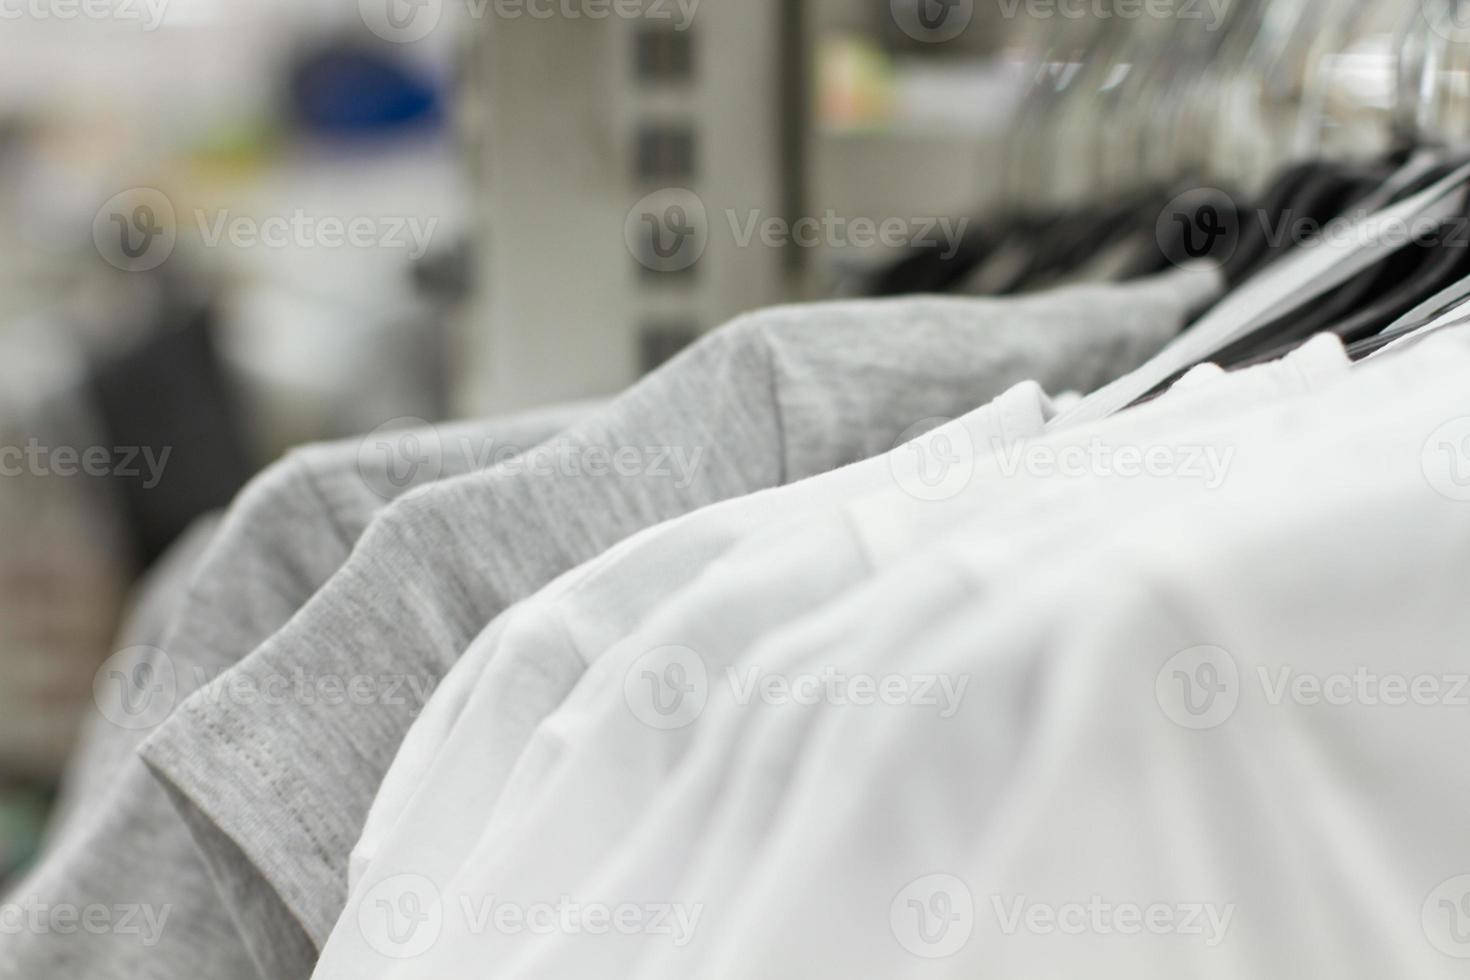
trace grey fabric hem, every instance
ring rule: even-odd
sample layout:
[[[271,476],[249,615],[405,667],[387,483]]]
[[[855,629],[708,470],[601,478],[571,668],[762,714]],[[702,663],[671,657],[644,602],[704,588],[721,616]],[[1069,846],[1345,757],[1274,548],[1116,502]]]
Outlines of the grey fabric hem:
[[[145,762],[185,824],[231,919],[239,929],[249,955],[263,980],[310,975],[318,957],[318,950],[271,884],[257,873],[242,849],[161,770]],[[270,938],[268,943],[260,943],[262,925]]]
[[[177,739],[151,738],[138,752],[188,827],[232,915],[238,918],[248,905],[254,913],[243,916],[246,922],[258,922],[262,910],[275,922],[292,924],[306,952],[288,957],[298,968],[290,971],[273,968],[264,974],[270,980],[309,976],[319,949],[335,922],[335,917],[313,923],[309,911],[327,904],[345,888],[326,855],[301,852],[300,848],[266,854],[250,852],[249,843],[269,839],[284,841],[316,840],[313,830],[296,820],[295,812],[245,745],[215,742],[205,751],[192,751]],[[292,827],[263,832],[258,822],[264,813],[291,822]],[[251,954],[259,966],[262,955],[252,947]],[[268,799],[280,801],[278,806],[262,805]],[[228,780],[218,778],[222,770],[232,774]],[[248,938],[255,930],[247,928],[241,933]],[[276,960],[275,950],[266,955]]]

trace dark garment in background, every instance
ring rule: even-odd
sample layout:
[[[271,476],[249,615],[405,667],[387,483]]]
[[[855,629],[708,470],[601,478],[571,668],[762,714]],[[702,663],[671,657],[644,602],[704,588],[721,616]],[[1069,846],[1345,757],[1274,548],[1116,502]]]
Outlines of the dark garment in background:
[[[196,518],[227,505],[248,480],[253,470],[241,418],[215,346],[213,315],[206,309],[168,317],[148,339],[122,354],[99,360],[91,368],[88,390],[96,406],[101,431],[112,456],[106,481],[125,518],[138,569],[149,566]]]

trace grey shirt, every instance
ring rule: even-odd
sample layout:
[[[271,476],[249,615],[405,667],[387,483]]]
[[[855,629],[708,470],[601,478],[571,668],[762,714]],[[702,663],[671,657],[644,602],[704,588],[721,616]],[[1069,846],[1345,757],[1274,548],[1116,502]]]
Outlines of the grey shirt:
[[[404,467],[405,454],[378,452],[378,440],[354,440],[299,449],[250,483],[206,541],[192,535],[170,556],[140,598],[119,650],[98,672],[95,690],[98,717],[90,721],[68,778],[60,821],[54,825],[43,859],[28,877],[17,883],[10,898],[25,915],[20,933],[0,935],[0,977],[254,977],[256,969],[191,837],[164,793],[135,754],[139,743],[187,696],[233,665],[276,631],[341,567],[364,528],[393,498],[426,482],[462,474],[549,438],[592,409],[582,405],[413,433],[391,433],[381,438],[419,441],[421,465]],[[123,921],[96,932],[50,925],[51,909],[104,906]],[[293,920],[277,937],[283,945],[309,949]]]

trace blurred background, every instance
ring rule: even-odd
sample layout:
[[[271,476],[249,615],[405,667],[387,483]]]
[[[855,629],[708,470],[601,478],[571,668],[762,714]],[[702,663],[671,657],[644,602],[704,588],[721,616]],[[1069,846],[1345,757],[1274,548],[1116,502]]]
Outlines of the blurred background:
[[[1377,0],[277,0],[0,0],[0,879],[28,855],[132,585],[197,516],[225,505],[250,476],[294,444],[364,433],[386,423],[492,414],[544,403],[612,395],[733,315],[768,304],[901,291],[893,271],[918,252],[958,252],[973,229],[1019,213],[1044,215],[1192,174],[1247,191],[1299,155],[1381,152],[1399,125],[1453,130],[1470,95],[1456,51],[1400,29],[1408,5]],[[1408,60],[1449,80],[1427,101],[1401,98]]]

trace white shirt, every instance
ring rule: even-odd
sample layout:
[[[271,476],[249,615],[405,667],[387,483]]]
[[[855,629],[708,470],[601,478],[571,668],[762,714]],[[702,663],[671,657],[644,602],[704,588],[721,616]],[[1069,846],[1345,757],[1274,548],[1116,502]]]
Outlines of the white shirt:
[[[405,966],[403,976],[433,976],[468,955],[474,963],[515,963],[504,959],[526,943],[528,934],[487,933],[462,920],[460,903],[493,893],[507,901],[531,904],[563,893],[607,856],[639,818],[652,788],[657,788],[692,738],[684,727],[662,728],[651,702],[635,702],[643,676],[666,677],[670,668],[718,673],[763,634],[806,613],[871,574],[871,548],[883,535],[854,532],[850,517],[834,514],[832,520],[810,521],[799,537],[783,531],[774,545],[751,546],[720,563],[597,663],[568,703],[538,730],[484,830],[480,845],[462,861],[466,874],[447,884],[436,878],[445,929],[435,948]],[[872,513],[904,512],[913,526],[933,535],[954,526],[954,510],[892,489],[875,497],[890,504]],[[1229,379],[1242,387],[1239,403],[1250,400],[1250,390],[1265,398],[1277,397],[1312,373],[1270,366]],[[977,482],[995,493],[1014,483],[1016,496],[1026,498],[1042,483],[1006,478],[992,463],[991,483]],[[996,495],[972,491],[971,507],[987,505]],[[1346,372],[1346,361],[1337,345],[1337,372]],[[783,589],[772,590],[777,568]],[[916,531],[905,539],[911,544],[923,538]],[[884,559],[898,561],[902,547]]]
[[[682,754],[666,744],[612,754],[606,747],[617,739],[606,724],[586,744],[599,747],[608,777],[553,795],[569,814],[593,809],[588,792],[602,789],[595,840],[603,840],[618,792],[637,809],[629,812],[626,835],[589,874],[559,880],[547,875],[537,892],[566,892],[586,902],[614,902],[625,896],[678,896],[683,908],[702,910],[706,929],[679,943],[645,935],[554,934],[525,943],[498,976],[625,975],[635,961],[659,963],[661,976],[686,976],[782,800],[777,773],[790,772],[803,741],[794,732],[811,715],[790,703],[804,691],[835,683],[841,698],[848,683],[896,686],[925,704],[904,709],[944,711],[944,703],[964,693],[964,678],[934,674],[917,677],[891,663],[923,624],[976,601],[974,566],[983,565],[996,582],[1015,575],[1015,569],[1041,567],[1133,508],[1147,514],[1147,501],[1217,492],[1214,484],[1168,473],[1150,481],[1095,473],[1080,479],[1028,478],[1024,472],[986,489],[985,504],[937,536],[875,496],[848,508],[855,530],[881,575],[787,630],[778,630],[731,663],[711,670],[709,701],[696,727],[665,737],[684,736]],[[1194,383],[1152,408],[1089,429],[1105,434],[1109,446],[1177,445],[1228,452],[1262,411],[1293,396],[1328,387],[1346,376],[1348,361],[1337,338],[1319,337],[1285,360],[1219,379],[1219,388]],[[759,591],[739,588],[726,562],[722,600],[728,606],[755,607]],[[675,759],[660,784],[639,779],[650,767],[627,766],[624,756]],[[731,778],[732,757],[750,754],[753,741],[773,748],[750,765],[745,781]],[[760,582],[771,558],[746,552],[745,582]],[[535,858],[542,872],[561,866],[561,854]],[[773,711],[758,693],[762,682],[770,683],[778,708]],[[750,726],[774,718],[777,724],[758,739]],[[686,617],[697,622],[709,614],[688,601]],[[854,669],[857,651],[867,651],[874,664]],[[502,895],[513,879],[495,875]]]
[[[816,707],[797,764],[780,739],[758,738],[727,792],[719,826],[739,828],[756,772],[762,794],[781,797],[774,826],[744,854],[733,898],[704,908],[708,954],[681,964],[680,977],[1018,977],[1461,976],[1470,951],[1470,848],[1462,829],[1470,783],[1442,750],[1470,738],[1463,646],[1470,619],[1462,588],[1470,563],[1470,510],[1437,453],[1470,411],[1465,336],[1372,368],[1326,394],[1256,418],[1232,478],[1218,494],[1192,492],[1124,514],[1100,537],[1053,556],[1044,574],[989,575],[990,589],[943,617],[916,615],[902,652],[911,671],[970,676],[969,697],[954,715]],[[708,894],[689,881],[666,900],[693,903]],[[740,838],[704,839],[710,854]]]

